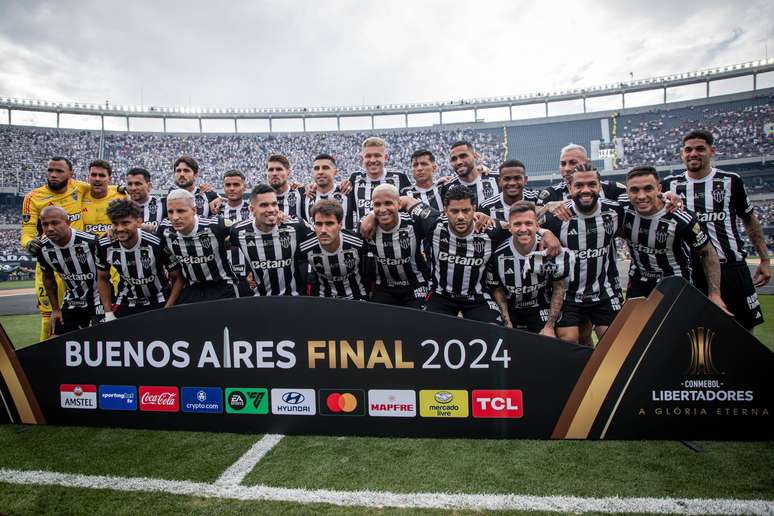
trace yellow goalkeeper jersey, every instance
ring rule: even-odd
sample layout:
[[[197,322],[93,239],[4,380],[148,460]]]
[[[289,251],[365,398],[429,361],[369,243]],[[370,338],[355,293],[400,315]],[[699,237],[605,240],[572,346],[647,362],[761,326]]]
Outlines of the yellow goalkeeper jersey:
[[[126,197],[125,195],[117,192],[113,186],[104,198],[98,199],[93,198],[90,192],[85,195],[82,202],[82,206],[81,217],[84,231],[99,236],[103,235],[111,228],[111,223],[106,213],[107,207],[112,200]]]

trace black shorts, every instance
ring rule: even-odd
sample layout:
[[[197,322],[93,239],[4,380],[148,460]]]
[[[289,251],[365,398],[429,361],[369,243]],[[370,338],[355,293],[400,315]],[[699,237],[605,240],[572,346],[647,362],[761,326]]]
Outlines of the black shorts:
[[[502,318],[500,312],[495,302],[491,300],[474,301],[454,299],[435,292],[431,292],[426,305],[426,310],[432,312],[455,316],[462,312],[463,318],[473,320],[502,325]]]
[[[426,299],[429,291],[427,286],[413,287],[390,287],[379,285],[375,285],[370,296],[370,301],[383,304],[408,307],[423,310],[425,309]]]
[[[569,301],[565,301],[562,308],[562,317],[557,323],[557,327],[572,327],[581,326],[584,322],[589,321],[595,326],[610,326],[621,308],[620,298],[614,297],[604,301],[583,303],[582,304]]]
[[[630,277],[626,293],[626,298],[629,299],[637,297],[648,297],[659,282],[651,280],[645,281]]]
[[[243,297],[252,297],[256,294],[254,290],[250,288],[246,278],[239,277],[236,285],[238,297],[242,298]]]
[[[544,328],[548,318],[549,308],[545,307],[517,308],[509,307],[509,315],[511,322],[513,328],[527,331],[533,333],[539,333]],[[557,320],[562,319],[560,314]]]
[[[163,309],[164,307],[164,303],[154,303],[156,304],[131,306],[119,305],[114,309],[114,314],[117,318],[121,318],[154,310]]]
[[[52,319],[52,335],[60,335],[91,326],[98,322],[98,317],[95,313],[95,309],[91,307],[85,308],[71,308],[63,307],[61,311],[62,314],[63,324],[58,323]]]
[[[207,282],[199,282],[187,285],[183,289],[177,302],[178,305],[187,304],[215,300],[232,298],[236,298],[236,287],[231,283],[224,281],[209,281]]]
[[[745,262],[737,262],[737,263],[721,265],[721,283],[720,287],[721,297],[730,312],[734,314],[734,319],[744,327],[749,330],[760,324],[764,321],[762,311],[749,269]],[[703,269],[699,267],[693,271],[694,286],[707,295],[707,284]]]

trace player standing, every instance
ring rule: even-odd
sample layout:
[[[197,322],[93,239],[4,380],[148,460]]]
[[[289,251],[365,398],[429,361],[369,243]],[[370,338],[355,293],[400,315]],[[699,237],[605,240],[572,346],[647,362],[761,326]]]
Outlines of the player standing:
[[[166,209],[164,199],[151,195],[152,185],[150,173],[146,169],[137,167],[130,169],[127,173],[127,192],[132,200],[140,206],[143,211],[142,215],[146,230],[153,231],[166,216]]]
[[[142,229],[143,221],[143,214],[139,205],[128,199],[118,199],[111,202],[107,209],[107,215],[111,222],[112,238],[104,237],[99,240],[95,256],[99,294],[105,310],[105,320],[109,321],[114,319],[174,305],[184,285],[179,264],[170,260],[170,256],[164,252],[159,237]],[[109,272],[111,267],[119,273],[121,279],[120,288],[115,301],[116,309],[112,310],[112,289]],[[172,286],[171,292],[169,285],[171,280]]]
[[[438,211],[443,211],[443,201],[441,193],[441,186],[433,180],[438,167],[434,155],[428,150],[421,149],[414,152],[411,157],[412,174],[415,180],[414,184],[401,190],[401,195],[410,196],[416,199]]]
[[[749,330],[763,322],[763,315],[755,289],[768,283],[771,277],[769,256],[761,226],[748,199],[743,180],[739,175],[714,168],[710,163],[716,152],[713,135],[709,131],[695,130],[685,135],[682,140],[681,156],[687,170],[682,173],[664,178],[662,185],[664,191],[672,191],[684,199],[686,209],[694,212],[703,230],[709,237],[719,257],[721,273],[719,288],[723,301],[738,322]],[[760,263],[752,279],[745,260],[746,255],[738,226],[740,219],[753,246],[760,256]],[[694,284],[706,294],[719,286],[710,284],[700,267],[693,267]]]
[[[230,242],[246,259],[246,265],[251,272],[256,284],[255,295],[266,296],[290,295],[295,296],[305,294],[307,269],[306,256],[300,249],[300,242],[311,235],[311,231],[302,223],[294,219],[281,223],[276,191],[270,185],[258,184],[250,193],[250,205],[253,217],[235,224],[230,230]]]
[[[479,206],[479,211],[488,215],[493,219],[500,222],[508,222],[510,209],[513,204],[523,200],[535,203],[538,195],[536,191],[526,188],[527,178],[525,165],[520,160],[507,160],[499,166],[498,185],[501,193],[484,200]]]
[[[275,189],[279,210],[286,214],[290,218],[301,220],[305,220],[304,207],[305,189],[301,187],[297,189],[292,189],[288,181],[291,171],[289,160],[283,155],[276,154],[269,156],[267,163],[267,180],[269,185]]]
[[[477,206],[486,199],[494,196],[500,192],[496,175],[483,176],[480,167],[477,162],[479,155],[469,141],[459,141],[452,144],[450,158],[450,162],[456,174],[455,178],[445,184],[441,189],[444,200],[447,192],[455,186],[460,185],[466,187],[471,193],[473,197],[473,203]]]
[[[177,304],[183,304],[236,297],[235,282],[228,259],[228,229],[222,216],[216,219],[199,217],[196,213],[196,207],[193,194],[183,189],[175,189],[170,192],[167,198],[168,219],[162,222],[157,233],[162,245],[170,260],[180,263],[183,276],[187,282],[181,293]]]
[[[574,269],[574,255],[568,250],[563,248],[557,256],[550,258],[538,249],[541,237],[537,234],[539,229],[535,205],[531,202],[520,200],[510,205],[508,225],[511,237],[497,247],[488,268],[489,282],[494,288],[492,295],[500,308],[505,326],[529,331],[552,337],[556,336],[554,325],[560,317],[568,280]]]

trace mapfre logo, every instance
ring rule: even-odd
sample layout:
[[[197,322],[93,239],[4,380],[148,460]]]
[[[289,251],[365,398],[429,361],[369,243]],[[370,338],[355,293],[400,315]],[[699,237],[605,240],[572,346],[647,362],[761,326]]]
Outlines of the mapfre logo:
[[[60,384],[60,403],[62,408],[85,409],[97,409],[97,390],[96,385],[76,384]]]
[[[472,414],[474,418],[521,418],[523,415],[523,398],[521,390],[473,390],[472,395],[472,399],[473,407]]]
[[[416,393],[412,390],[385,390],[373,389],[368,391],[368,412],[369,416],[382,417],[416,417]]]
[[[178,412],[180,408],[180,401],[177,387],[155,386],[140,386],[139,390],[140,404],[140,411]]]

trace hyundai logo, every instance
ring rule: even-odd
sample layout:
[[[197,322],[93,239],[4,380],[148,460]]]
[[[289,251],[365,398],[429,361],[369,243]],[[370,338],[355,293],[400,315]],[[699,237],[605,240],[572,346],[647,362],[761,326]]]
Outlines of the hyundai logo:
[[[296,392],[288,392],[282,395],[282,401],[288,404],[295,405],[302,403],[305,399],[302,393]]]

